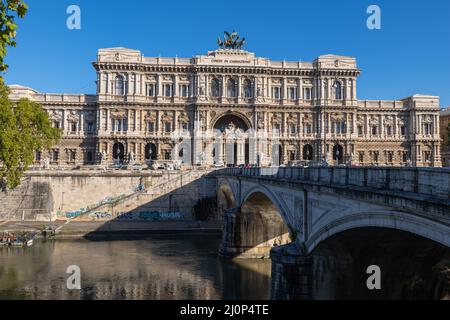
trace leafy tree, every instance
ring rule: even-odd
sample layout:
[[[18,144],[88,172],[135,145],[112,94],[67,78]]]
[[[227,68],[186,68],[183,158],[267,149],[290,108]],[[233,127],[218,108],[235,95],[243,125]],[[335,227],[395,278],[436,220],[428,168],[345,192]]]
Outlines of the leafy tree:
[[[17,25],[15,21],[18,18],[23,18],[27,12],[28,6],[21,0],[0,0],[0,72],[6,71],[9,66],[5,64],[4,60],[7,53],[7,46],[15,47],[16,45],[15,39],[16,35]]]
[[[20,183],[24,173],[33,162],[35,150],[48,149],[61,138],[61,131],[52,127],[51,122],[47,113],[40,104],[23,99],[17,103],[10,101],[8,95],[9,91],[0,73],[0,188],[4,189],[17,187]],[[7,52],[7,48],[17,46],[15,41],[17,26],[15,19],[24,17],[27,11],[28,7],[22,0],[0,0],[0,72],[5,72],[8,67],[4,61]]]
[[[0,184],[1,188],[12,188],[17,187],[20,183],[24,173],[33,162],[35,150],[49,149],[53,144],[57,143],[61,136],[61,130],[52,127],[51,122],[47,113],[40,104],[22,98],[18,103],[11,102],[8,97],[8,88],[4,85],[0,83],[0,160],[2,165],[0,169]]]

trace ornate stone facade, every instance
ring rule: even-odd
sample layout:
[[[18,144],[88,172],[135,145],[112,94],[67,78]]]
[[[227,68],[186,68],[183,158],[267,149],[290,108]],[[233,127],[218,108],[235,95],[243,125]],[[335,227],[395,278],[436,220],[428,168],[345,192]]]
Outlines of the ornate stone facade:
[[[97,62],[92,63],[97,72],[97,93],[93,95],[41,94],[29,88],[11,85],[11,99],[26,97],[42,103],[49,113],[55,126],[59,126],[65,133],[61,143],[48,153],[50,164],[64,166],[110,162],[114,159],[126,162],[131,160],[142,163],[148,160],[179,160],[196,165],[231,164],[253,163],[263,165],[286,164],[294,160],[333,161],[337,163],[351,162],[360,165],[397,165],[440,166],[439,98],[434,96],[416,95],[397,101],[366,101],[357,99],[357,79],[360,73],[354,58],[334,55],[322,55],[312,62],[275,61],[258,57],[247,51],[235,49],[220,49],[192,58],[145,58],[140,51],[123,48],[99,49]],[[37,162],[46,156],[38,153]]]
[[[450,134],[450,106],[445,109],[443,109],[440,113],[440,130],[442,141],[442,160],[443,166],[448,167],[450,167],[450,138],[449,140]]]

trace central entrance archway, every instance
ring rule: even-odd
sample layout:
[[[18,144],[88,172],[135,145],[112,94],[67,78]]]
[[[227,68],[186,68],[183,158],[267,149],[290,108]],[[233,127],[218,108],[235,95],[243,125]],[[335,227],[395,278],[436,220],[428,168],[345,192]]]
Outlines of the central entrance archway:
[[[113,159],[120,162],[123,162],[125,157],[125,148],[123,144],[119,142],[118,142],[113,145]]]
[[[155,144],[153,143],[149,143],[145,145],[145,159],[148,160],[156,160],[157,156],[157,149]]]
[[[338,144],[336,144],[333,148],[333,160],[337,161],[339,164],[342,163],[343,159],[344,151],[342,146]]]
[[[221,116],[213,125],[213,129],[219,131],[220,135],[219,141],[214,149],[212,154],[215,163],[219,163],[228,166],[234,166],[248,164],[250,161],[250,152],[248,138],[244,135],[250,128],[250,122],[248,119],[232,113]]]
[[[309,161],[313,160],[313,152],[314,152],[313,148],[310,144],[306,144],[303,148],[303,160],[305,160]]]

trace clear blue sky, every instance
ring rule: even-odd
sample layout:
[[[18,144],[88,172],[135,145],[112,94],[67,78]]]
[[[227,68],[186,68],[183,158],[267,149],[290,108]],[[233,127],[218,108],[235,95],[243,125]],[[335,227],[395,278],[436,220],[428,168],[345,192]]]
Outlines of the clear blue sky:
[[[32,87],[42,92],[95,93],[95,72],[90,62],[95,61],[98,48],[122,46],[141,50],[145,56],[190,57],[216,48],[216,38],[226,30],[236,30],[248,39],[246,48],[260,56],[280,60],[311,61],[317,56],[330,53],[355,56],[362,71],[358,85],[358,99],[399,99],[415,93],[440,95],[442,107],[450,104],[450,0],[370,0],[344,0],[246,1],[242,0],[206,1],[88,0],[26,0],[30,7],[28,16],[20,22],[17,40],[17,48],[10,49],[7,61],[11,67],[6,76],[7,84],[20,84]],[[382,14],[382,29],[372,31],[366,28],[366,10],[370,3],[380,5]],[[72,4],[80,5],[82,13],[82,30],[71,30],[66,29],[66,8]]]

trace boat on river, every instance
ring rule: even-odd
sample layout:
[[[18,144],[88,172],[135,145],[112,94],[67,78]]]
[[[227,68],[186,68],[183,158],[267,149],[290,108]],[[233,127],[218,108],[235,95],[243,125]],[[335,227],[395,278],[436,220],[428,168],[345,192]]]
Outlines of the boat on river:
[[[4,246],[13,247],[29,247],[33,245],[34,241],[35,234],[29,233],[28,233],[24,235],[19,235],[19,236],[13,233],[6,231],[4,231],[0,239],[0,247],[6,247]]]

